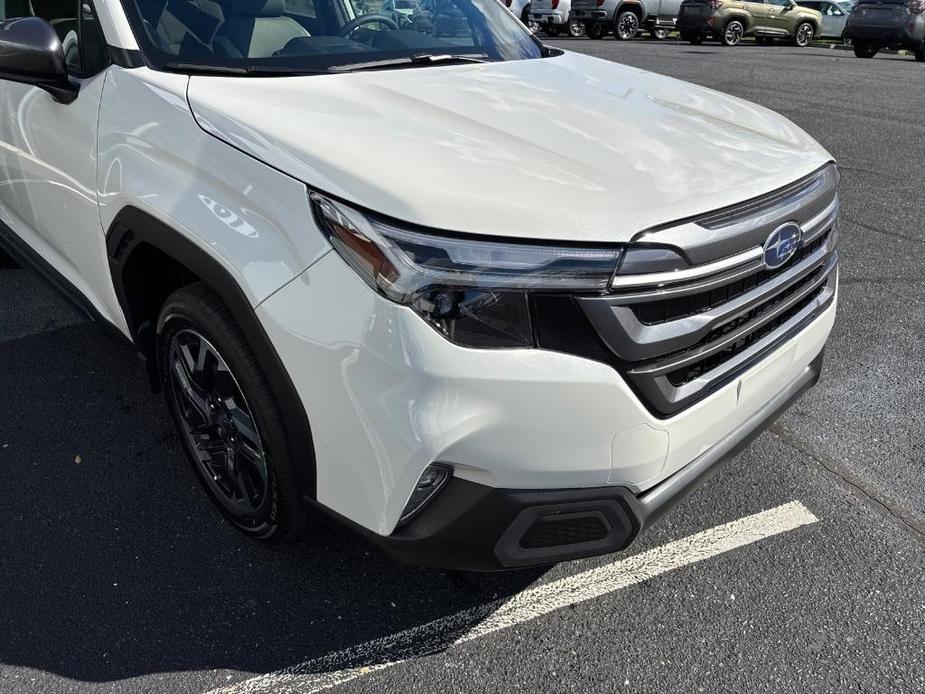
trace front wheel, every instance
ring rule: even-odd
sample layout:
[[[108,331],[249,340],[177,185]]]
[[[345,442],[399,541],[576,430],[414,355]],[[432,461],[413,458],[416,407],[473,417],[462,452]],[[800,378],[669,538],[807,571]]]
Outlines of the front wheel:
[[[745,33],[745,28],[742,22],[734,19],[728,22],[721,37],[721,41],[723,45],[730,47],[736,46],[740,44]]]
[[[855,42],[853,47],[856,57],[864,59],[872,59],[879,51],[879,47],[871,44]]]
[[[569,20],[568,31],[569,35],[575,38],[580,38],[585,36],[586,34],[585,24],[577,20]]]
[[[216,507],[239,529],[252,538],[276,544],[296,539],[305,526],[306,515],[294,469],[294,458],[288,445],[280,406],[251,347],[226,306],[206,285],[199,283],[178,290],[168,298],[160,314],[157,352],[159,371],[168,406],[191,466]]]
[[[600,22],[589,22],[585,24],[585,31],[587,36],[591,39],[598,40],[603,38],[605,34],[604,25]]]
[[[650,33],[652,39],[660,41],[666,40],[670,34],[670,30],[662,28],[655,28]]]
[[[812,24],[805,22],[799,25],[796,30],[793,41],[795,46],[803,48],[809,46],[813,39],[815,34],[815,30]]]
[[[623,41],[630,40],[636,37],[639,31],[639,18],[633,11],[625,11],[620,14],[616,20],[614,32],[616,39]]]
[[[691,44],[692,45],[700,45],[704,42],[704,38],[703,34],[698,33],[694,32],[682,32],[680,35],[682,40]]]

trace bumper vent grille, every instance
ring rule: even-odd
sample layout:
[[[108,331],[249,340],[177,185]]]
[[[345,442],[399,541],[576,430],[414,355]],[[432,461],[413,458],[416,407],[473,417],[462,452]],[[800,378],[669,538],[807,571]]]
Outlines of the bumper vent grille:
[[[584,514],[574,514],[543,516],[537,519],[528,529],[520,539],[520,545],[525,549],[534,549],[568,545],[602,540],[608,536],[609,528],[602,514],[595,512]]]

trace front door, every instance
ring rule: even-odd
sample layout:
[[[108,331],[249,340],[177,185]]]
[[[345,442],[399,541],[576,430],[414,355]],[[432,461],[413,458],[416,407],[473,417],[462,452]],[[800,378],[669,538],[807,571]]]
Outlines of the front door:
[[[119,314],[114,295],[101,297],[85,278],[109,277],[104,238],[99,216],[97,193],[97,122],[107,59],[106,46],[90,0],[0,0],[1,19],[36,16],[46,19],[55,30],[63,46],[69,72],[80,87],[76,100],[68,104],[59,103],[47,92],[36,87],[0,79],[0,220],[84,295],[106,318]]]
[[[767,25],[768,29],[778,34],[789,34],[794,30],[793,23],[793,13],[791,0],[768,0],[768,10]]]

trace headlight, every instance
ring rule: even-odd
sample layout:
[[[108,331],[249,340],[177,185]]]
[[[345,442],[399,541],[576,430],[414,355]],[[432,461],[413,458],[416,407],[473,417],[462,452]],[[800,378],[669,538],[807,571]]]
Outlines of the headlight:
[[[313,211],[320,227],[338,253],[368,285],[392,301],[409,306],[446,337],[460,345],[474,347],[528,347],[534,344],[529,303],[529,292],[600,293],[607,291],[623,250],[618,247],[572,246],[509,242],[466,236],[441,235],[397,226],[390,222],[314,192],[309,195]]]

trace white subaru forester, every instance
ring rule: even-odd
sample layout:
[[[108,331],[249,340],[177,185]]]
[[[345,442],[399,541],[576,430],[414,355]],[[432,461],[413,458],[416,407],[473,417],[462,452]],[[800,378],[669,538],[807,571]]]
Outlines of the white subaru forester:
[[[311,507],[342,520],[399,560],[463,569],[517,568],[619,550],[817,380],[835,314],[837,173],[830,155],[786,118],[726,95],[615,64],[542,46],[498,0],[437,0],[399,26],[390,14],[362,14],[347,0],[8,0],[0,32],[0,242],[11,254],[42,272],[104,327],[133,344],[166,400],[187,454],[214,503],[242,532],[278,543],[299,535]]]

